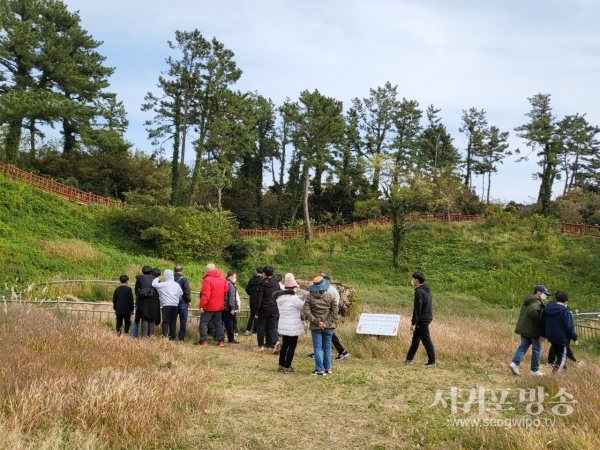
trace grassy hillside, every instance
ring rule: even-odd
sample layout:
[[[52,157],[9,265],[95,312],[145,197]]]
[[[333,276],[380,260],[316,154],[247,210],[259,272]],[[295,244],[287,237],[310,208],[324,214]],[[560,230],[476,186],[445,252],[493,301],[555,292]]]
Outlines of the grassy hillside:
[[[588,310],[600,308],[600,240],[561,235],[551,221],[539,218],[519,220],[500,214],[482,223],[418,223],[411,225],[401,255],[401,269],[395,271],[391,265],[391,235],[389,227],[379,226],[324,236],[308,244],[299,239],[283,243],[263,238],[250,239],[251,255],[245,262],[248,270],[238,278],[244,283],[256,265],[271,264],[281,273],[291,271],[301,278],[309,279],[319,272],[327,272],[337,280],[358,287],[364,302],[371,309],[394,308],[411,302],[410,274],[417,269],[425,272],[436,300],[453,308],[454,302],[468,302],[474,307],[481,304],[512,308],[519,306],[522,298],[535,284],[544,283],[552,291],[563,289],[572,295],[572,309]],[[18,284],[41,280],[86,278],[115,279],[123,272],[134,276],[145,263],[165,269],[174,263],[159,259],[151,252],[132,242],[125,233],[103,221],[104,210],[97,207],[83,207],[0,177],[0,266],[4,283]],[[186,265],[186,274],[197,288],[206,262],[200,255],[197,261]]]
[[[147,264],[164,269],[172,266],[174,262],[162,260],[151,252],[133,243],[123,231],[109,225],[102,217],[105,211],[102,207],[76,205],[60,198],[8,180],[0,176],[0,252],[1,282],[11,285],[19,285],[41,280],[86,278],[115,279],[124,272],[130,276],[139,273],[140,267]],[[199,280],[205,263],[199,260],[197,264],[186,264],[186,273],[191,280]]]
[[[393,269],[391,263],[391,233],[389,227],[375,227],[324,236],[308,244],[299,240],[282,243],[272,243],[260,238],[254,238],[253,263],[264,262],[272,263],[281,271],[291,271],[302,277],[310,277],[321,271],[329,273],[337,280],[361,287],[360,295],[370,305],[386,308],[411,300],[410,277],[415,270],[423,270],[438,301],[466,295],[472,302],[511,308],[520,305],[523,297],[538,283],[546,284],[551,291],[566,290],[572,295],[572,309],[591,309],[600,307],[600,240],[563,236],[551,221],[538,218],[517,221],[492,218],[486,222],[453,224],[437,223],[417,223],[411,226],[401,253],[400,270]]]

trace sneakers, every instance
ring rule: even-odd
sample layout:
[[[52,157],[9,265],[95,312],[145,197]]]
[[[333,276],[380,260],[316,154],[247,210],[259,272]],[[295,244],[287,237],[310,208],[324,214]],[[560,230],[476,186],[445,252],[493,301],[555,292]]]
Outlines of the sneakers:
[[[278,355],[281,349],[281,345],[282,346],[280,342],[277,342],[273,348],[273,353]]]
[[[297,372],[291,367],[287,368],[284,368],[284,373],[288,374]]]
[[[584,364],[585,363],[581,360],[578,360],[574,363],[578,366],[583,366]]]
[[[283,366],[279,365],[278,368],[278,372],[280,372],[285,373],[287,369]]]
[[[240,344],[240,341],[238,341],[234,339],[235,340],[228,341],[228,344]]]
[[[234,339],[238,337],[239,333],[238,335],[238,332],[235,332],[234,335]]]
[[[261,347],[257,346],[253,348],[253,351],[258,352],[264,352],[264,347]]]
[[[413,360],[405,360],[404,363],[406,365],[411,365],[413,364]]]
[[[434,363],[427,363],[422,365],[422,367],[427,368],[432,368],[436,366],[436,365],[435,361]]]
[[[348,351],[344,350],[343,352],[338,354],[338,356],[334,359],[338,360],[342,360],[350,356],[350,353]]]
[[[548,368],[553,368],[554,366],[555,365],[551,363],[547,363],[544,365]]]
[[[333,373],[332,370],[333,369],[325,369],[324,372],[329,375],[331,375]]]
[[[513,362],[511,362],[509,366],[509,367],[513,373],[513,374],[518,375],[520,375],[519,368],[519,366]]]
[[[314,359],[314,353],[307,355],[308,358]]]
[[[538,370],[539,371],[535,371],[535,372],[530,370],[530,375],[537,376],[544,376],[545,374]]]
[[[251,331],[247,330],[244,332],[245,337],[246,336],[250,336],[252,335]]]
[[[312,377],[313,376],[325,376],[328,374],[324,371],[317,371],[315,370],[311,372]]]
[[[224,347],[224,341],[218,341],[218,347]]]

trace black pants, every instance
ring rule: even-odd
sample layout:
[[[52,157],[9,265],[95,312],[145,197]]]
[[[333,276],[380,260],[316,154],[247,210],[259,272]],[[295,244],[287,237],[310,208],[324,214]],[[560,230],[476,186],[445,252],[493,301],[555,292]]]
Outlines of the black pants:
[[[129,314],[116,314],[116,329],[117,333],[120,333],[122,328],[123,320],[125,322],[125,326],[124,333],[128,335],[131,323],[131,315]]]
[[[255,333],[257,333],[257,321],[254,316],[258,313],[254,310],[254,308],[252,304],[250,304],[250,311],[247,324],[246,331],[251,331]]]
[[[211,312],[205,311],[201,313],[199,326],[200,338],[200,342],[203,342],[207,340],[207,335],[209,327],[210,326],[214,327],[214,335],[218,341],[224,341],[223,322],[222,315],[222,311]]]
[[[548,361],[546,361],[550,364],[554,364],[557,360],[557,356],[553,346],[551,344],[548,356]],[[568,346],[567,349],[567,358],[574,362],[576,362],[577,361],[572,351],[570,346]]]
[[[279,365],[289,369],[291,366],[298,340],[298,336],[288,336],[282,335],[282,345],[279,357]]]
[[[176,326],[178,314],[178,306],[162,306],[162,334],[165,338],[167,335],[167,331],[170,340],[174,340],[176,336]]]
[[[552,372],[555,373],[561,370],[566,369],[566,364],[568,349],[568,347],[563,345],[554,343],[550,343],[551,347],[554,352],[556,356],[556,360],[553,364]]]
[[[264,311],[259,311],[258,315],[257,324],[257,338],[258,346],[261,347],[265,346],[265,336],[269,335],[267,344],[270,346],[275,344],[278,340],[277,325],[277,315],[268,313]]]
[[[339,354],[343,353],[345,350],[340,341],[338,337],[334,331],[332,338],[332,345],[334,346],[338,353]]]
[[[435,352],[432,340],[431,339],[429,329],[429,323],[424,324],[417,324],[413,333],[412,342],[406,357],[407,360],[412,361],[414,357],[419,346],[419,343],[422,342],[426,350],[428,358],[428,364],[432,364],[435,363]]]
[[[231,342],[234,340],[234,335],[236,331],[237,325],[237,321],[235,313],[232,315],[230,311],[223,311],[223,319],[224,325],[226,332],[228,341]]]

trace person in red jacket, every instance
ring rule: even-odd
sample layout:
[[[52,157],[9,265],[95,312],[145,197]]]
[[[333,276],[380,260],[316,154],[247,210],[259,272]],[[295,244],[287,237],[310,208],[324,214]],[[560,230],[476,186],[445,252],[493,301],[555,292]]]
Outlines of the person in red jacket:
[[[203,346],[207,346],[207,335],[209,323],[213,324],[215,331],[215,336],[218,342],[219,347],[224,347],[224,332],[222,314],[224,307],[224,301],[225,295],[228,291],[228,284],[226,278],[216,269],[214,264],[208,264],[206,267],[206,273],[203,278],[200,299],[200,308],[201,314],[199,327],[200,335],[199,345]]]

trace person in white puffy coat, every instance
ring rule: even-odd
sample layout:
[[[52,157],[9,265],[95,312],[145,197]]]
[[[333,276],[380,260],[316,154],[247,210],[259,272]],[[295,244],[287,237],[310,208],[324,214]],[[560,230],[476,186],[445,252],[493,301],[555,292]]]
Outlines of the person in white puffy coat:
[[[282,344],[279,359],[279,366],[278,371],[285,373],[293,373],[294,369],[291,366],[299,336],[305,332],[301,317],[301,313],[304,306],[304,301],[298,297],[296,293],[298,286],[293,274],[289,273],[285,275],[285,289],[274,293],[273,296],[276,300],[279,311],[278,334],[282,336]]]

